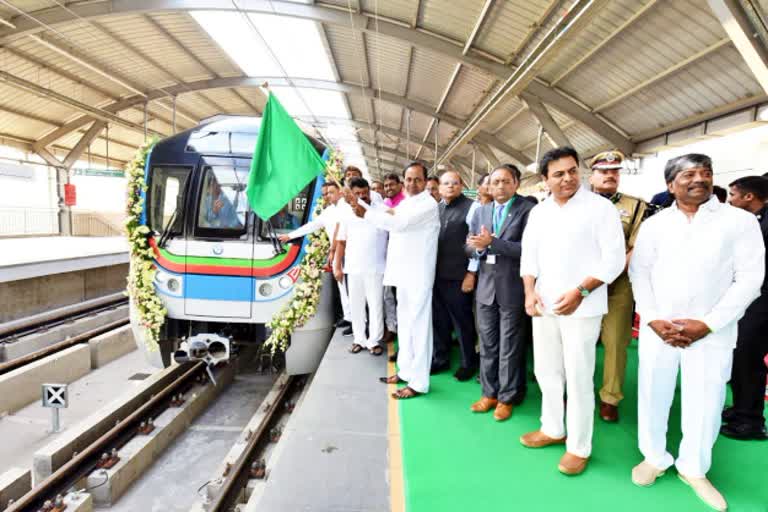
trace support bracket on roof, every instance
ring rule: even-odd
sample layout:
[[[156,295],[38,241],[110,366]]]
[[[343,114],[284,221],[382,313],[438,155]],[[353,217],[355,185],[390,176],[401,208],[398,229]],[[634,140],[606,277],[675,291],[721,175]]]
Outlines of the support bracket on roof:
[[[756,23],[752,20],[760,15],[753,3],[748,1],[743,4],[736,0],[708,0],[709,6],[734,44],[755,77],[767,94],[768,92],[768,51],[764,38],[768,35],[760,23]]]

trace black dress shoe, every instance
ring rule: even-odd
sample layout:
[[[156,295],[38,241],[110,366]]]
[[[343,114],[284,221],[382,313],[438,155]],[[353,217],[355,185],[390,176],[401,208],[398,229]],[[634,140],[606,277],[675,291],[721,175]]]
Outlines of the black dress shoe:
[[[746,424],[736,423],[729,423],[721,427],[720,432],[723,435],[730,438],[740,440],[768,440],[768,434],[764,426],[760,427]]]
[[[342,328],[351,327],[351,322],[342,318],[343,319],[341,319],[335,323],[335,327],[338,328]]]
[[[351,326],[349,326],[342,331],[342,335],[345,336],[352,336],[353,332],[353,330]]]
[[[726,423],[729,423],[736,419],[736,412],[734,408],[735,407],[727,407],[723,409],[722,414],[722,421]]]
[[[458,381],[463,382],[471,379],[475,374],[478,368],[459,367],[454,374],[454,376]]]
[[[450,368],[450,364],[448,363],[444,363],[442,364],[433,364],[431,367],[430,371],[430,375],[433,375],[441,373],[449,370]]]

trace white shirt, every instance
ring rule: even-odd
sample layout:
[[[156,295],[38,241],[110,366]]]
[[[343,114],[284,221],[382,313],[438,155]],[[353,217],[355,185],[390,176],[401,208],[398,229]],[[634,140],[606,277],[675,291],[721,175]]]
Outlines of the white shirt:
[[[520,269],[521,276],[532,276],[536,278],[536,291],[540,295],[547,314],[554,314],[553,307],[562,294],[576,288],[589,276],[606,283],[593,290],[570,316],[577,317],[590,317],[604,315],[607,311],[607,284],[613,282],[623,271],[626,259],[623,231],[618,211],[610,201],[587,190],[583,186],[561,207],[551,196],[531,209],[522,239],[522,249]]]
[[[333,204],[324,208],[316,218],[288,234],[291,239],[295,239],[317,231],[319,229],[324,228],[329,239],[332,243],[337,222],[338,223],[339,210],[338,206]]]
[[[702,321],[714,332],[701,340],[730,348],[736,347],[737,323],[751,302],[759,296],[765,270],[765,250],[758,222],[753,214],[719,202],[714,194],[707,203],[702,204],[691,220],[675,204],[653,216],[642,224],[632,254],[629,273],[638,311],[644,324],[657,319],[671,320],[677,318],[697,319]]]
[[[344,261],[344,274],[383,274],[385,270],[387,247],[388,233],[354,214],[350,208],[348,213],[341,216],[339,233],[337,239],[346,241]]]
[[[406,197],[391,214],[383,208],[368,208],[364,218],[373,225],[389,232],[389,239],[384,277],[384,284],[388,286],[399,286],[420,287],[430,292],[434,283],[437,249],[440,226],[438,204],[426,190],[418,195]]]

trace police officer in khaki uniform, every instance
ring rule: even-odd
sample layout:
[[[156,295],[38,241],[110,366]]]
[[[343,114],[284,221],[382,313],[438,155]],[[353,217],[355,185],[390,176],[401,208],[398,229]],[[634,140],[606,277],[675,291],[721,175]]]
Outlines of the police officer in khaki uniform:
[[[618,405],[623,398],[622,390],[624,382],[627,357],[627,348],[631,340],[634,302],[626,267],[624,271],[608,288],[608,313],[603,318],[600,338],[604,347],[603,385],[600,391],[600,416],[605,422],[618,422]],[[590,181],[593,191],[609,199],[616,207],[619,212],[623,229],[628,263],[641,223],[645,217],[647,205],[644,201],[618,192],[620,170],[623,166],[624,155],[616,150],[599,153],[593,159],[591,165],[592,171]]]

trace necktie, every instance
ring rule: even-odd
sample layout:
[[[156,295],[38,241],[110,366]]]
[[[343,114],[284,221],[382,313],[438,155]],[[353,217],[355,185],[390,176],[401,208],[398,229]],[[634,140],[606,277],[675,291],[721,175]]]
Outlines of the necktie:
[[[496,209],[494,217],[494,221],[493,226],[494,232],[497,232],[500,228],[503,221],[502,217],[504,205],[496,205]]]

